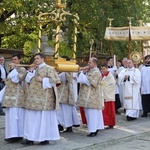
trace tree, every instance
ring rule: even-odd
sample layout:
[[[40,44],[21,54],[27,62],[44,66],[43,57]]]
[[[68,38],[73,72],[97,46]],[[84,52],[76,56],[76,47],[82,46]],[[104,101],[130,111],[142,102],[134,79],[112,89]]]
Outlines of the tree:
[[[38,16],[40,12],[50,11],[52,8],[51,3],[54,1],[44,0],[38,0],[40,1],[34,0],[12,0],[14,1],[8,0],[1,0],[0,3],[2,8],[0,10],[3,10],[1,11],[0,20],[0,35],[2,42],[1,41],[1,46],[2,48],[19,49],[23,49],[25,54],[30,57],[32,49],[37,45],[38,35],[38,31],[37,16]]]
[[[128,0],[122,0],[124,1],[116,0],[100,0],[102,1],[96,0],[91,1],[83,0],[71,0],[69,1],[72,2],[71,8],[73,12],[79,12],[79,8],[80,10],[79,16],[80,18],[80,22],[79,29],[80,33],[78,39],[82,39],[83,40],[79,40],[79,50],[80,48],[85,51],[89,48],[88,47],[89,43],[88,43],[91,38],[95,40],[95,41],[98,40],[103,39],[106,27],[108,26],[108,22],[107,18],[114,18],[114,20],[112,23],[113,26],[118,27],[128,26],[128,22],[127,17],[134,17],[132,24],[133,26],[137,26],[137,20],[141,19],[145,22],[146,22],[150,21],[149,14],[149,8],[150,6],[147,0],[132,0],[134,1]],[[122,57],[127,56],[127,43],[125,42],[113,42],[113,46],[114,52],[118,54]],[[105,47],[102,48],[109,49],[109,43],[108,41],[104,41],[104,42]],[[132,44],[136,46],[138,42],[134,43]]]
[[[94,41],[103,41],[103,50],[109,50],[109,42],[103,40],[106,27],[108,26],[108,22],[107,18],[114,18],[112,25],[117,27],[128,26],[128,22],[127,17],[131,16],[134,17],[132,24],[133,26],[137,26],[137,20],[141,19],[145,22],[150,22],[149,14],[150,6],[148,0],[122,0],[124,1],[118,0],[91,0],[93,1],[85,0],[67,0],[67,6],[66,10],[68,10],[73,14],[78,13],[80,20],[78,28],[79,34],[78,32],[77,52],[77,56],[81,55],[85,51],[89,51],[89,43],[90,39],[94,39]],[[50,12],[53,10],[52,3],[55,3],[55,0],[0,0],[1,7],[0,10],[0,39],[2,39],[1,47],[6,48],[10,48],[23,49],[25,54],[30,56],[35,46],[36,48],[38,37],[38,30],[37,17],[40,12]],[[120,58],[126,56],[127,50],[127,42],[113,42],[113,48],[115,53],[119,54]],[[51,41],[52,34],[51,29],[54,29],[56,27],[54,23],[48,23],[43,26],[43,34],[48,35]],[[72,49],[72,42],[73,41],[69,40],[68,44],[64,44],[62,47],[65,51],[65,45],[67,49]],[[66,28],[72,28],[71,22],[67,22],[67,26],[62,24],[63,31]],[[138,47],[139,43],[137,42],[133,42],[133,47]],[[70,38],[71,40],[71,32],[68,32]],[[9,17],[14,13],[14,17]],[[62,4],[64,1],[62,0]]]

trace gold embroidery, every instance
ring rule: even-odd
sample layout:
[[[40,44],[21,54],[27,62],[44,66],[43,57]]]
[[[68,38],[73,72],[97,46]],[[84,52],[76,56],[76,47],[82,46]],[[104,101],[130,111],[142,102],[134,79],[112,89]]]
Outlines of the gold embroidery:
[[[102,89],[100,92],[100,88],[103,86],[100,84],[100,73],[98,69],[94,69],[96,70],[90,70],[88,73],[87,77],[90,82],[97,83],[94,85],[98,85],[96,86],[89,85],[91,86],[89,86],[85,84],[80,84],[80,89],[78,98],[77,102],[77,106],[81,106],[87,108],[98,109],[102,109],[103,105],[103,100],[101,96],[102,96]]]

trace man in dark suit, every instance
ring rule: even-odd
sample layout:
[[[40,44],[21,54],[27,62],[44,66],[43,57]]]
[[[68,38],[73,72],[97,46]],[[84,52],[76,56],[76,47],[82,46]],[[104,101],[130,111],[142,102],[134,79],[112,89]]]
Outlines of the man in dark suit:
[[[5,60],[3,56],[0,56],[0,92],[2,90],[5,85],[5,81],[7,74],[6,70],[4,66],[4,62]],[[4,116],[5,114],[3,110],[2,109],[1,102],[0,105],[0,116]]]

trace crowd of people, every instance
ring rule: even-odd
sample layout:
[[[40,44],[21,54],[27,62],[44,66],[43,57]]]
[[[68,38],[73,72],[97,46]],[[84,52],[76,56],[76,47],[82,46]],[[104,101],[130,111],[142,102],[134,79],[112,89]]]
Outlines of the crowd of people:
[[[87,125],[88,131],[87,137],[95,137],[100,130],[105,129],[113,129],[116,123],[116,115],[120,114],[119,108],[123,107],[125,112],[127,121],[132,121],[138,118],[140,110],[143,110],[141,117],[147,117],[150,110],[150,77],[148,72],[150,72],[150,55],[145,56],[143,64],[139,69],[134,66],[135,62],[133,60],[125,58],[121,61],[117,61],[116,66],[112,57],[107,58],[106,62],[102,63],[100,68],[98,68],[98,59],[94,57],[90,58],[87,65],[81,69],[79,67],[79,72],[58,72],[52,67],[46,64],[44,54],[40,53],[36,53],[34,56],[34,64],[28,69],[26,69],[20,65],[21,60],[20,55],[16,54],[12,55],[12,63],[9,64],[10,68],[8,75],[4,66],[4,57],[0,56],[0,115],[5,115],[5,141],[10,142],[20,142],[25,145],[30,145],[37,141],[41,145],[47,144],[52,140],[59,140],[60,136],[59,132],[72,132],[74,127],[79,127],[81,124],[77,109],[78,106],[81,114],[82,123]],[[3,106],[5,109],[5,114],[2,108]]]

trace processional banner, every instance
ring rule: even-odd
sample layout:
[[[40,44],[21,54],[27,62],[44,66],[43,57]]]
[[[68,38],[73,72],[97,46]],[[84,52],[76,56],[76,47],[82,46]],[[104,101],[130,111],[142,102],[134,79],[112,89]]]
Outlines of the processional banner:
[[[105,33],[105,37],[104,38],[105,40],[120,41],[129,41],[129,27],[107,27]]]
[[[146,26],[148,27],[144,26],[141,26],[143,27],[130,27],[130,30],[131,40],[150,40],[150,27]]]

